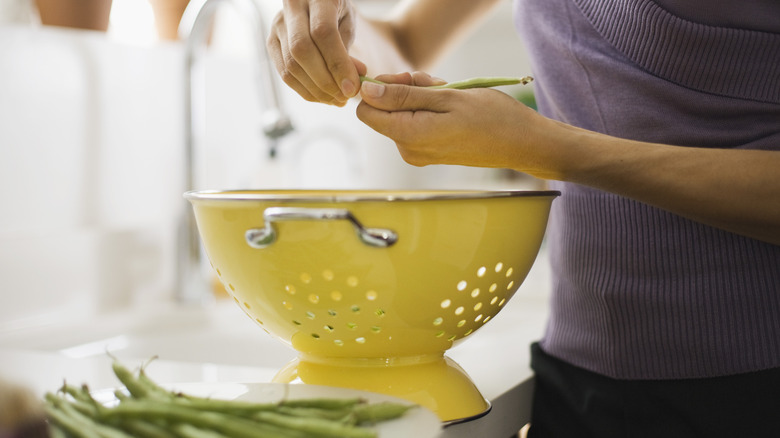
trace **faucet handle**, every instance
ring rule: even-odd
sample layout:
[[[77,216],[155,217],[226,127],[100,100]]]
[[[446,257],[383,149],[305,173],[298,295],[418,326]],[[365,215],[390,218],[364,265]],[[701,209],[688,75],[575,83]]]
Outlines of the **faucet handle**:
[[[263,133],[270,139],[277,139],[287,134],[293,130],[293,127],[291,121],[288,116],[287,116],[277,109],[273,108],[265,111],[262,116],[262,121],[261,119]]]
[[[294,129],[290,119],[283,113],[277,109],[273,108],[267,110],[263,113],[261,122],[263,132],[270,141],[270,146],[268,152],[270,158],[275,158],[277,153],[278,140],[290,132]]]

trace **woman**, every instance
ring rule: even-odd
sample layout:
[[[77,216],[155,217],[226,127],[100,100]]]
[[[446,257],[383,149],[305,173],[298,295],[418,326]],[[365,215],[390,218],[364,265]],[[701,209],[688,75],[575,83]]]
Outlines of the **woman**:
[[[286,0],[267,43],[282,79],[307,100],[340,105],[359,92],[362,100],[356,112],[361,121],[394,140],[403,158],[412,165],[443,164],[509,168],[547,179],[563,194],[554,204],[548,236],[554,277],[550,320],[544,338],[533,348],[532,362],[537,382],[530,436],[549,437],[736,437],[775,437],[780,429],[780,188],[780,4],[774,0],[520,0],[515,3],[516,23],[531,56],[539,113],[494,90],[431,90],[420,87],[442,82],[422,72],[378,76],[389,85],[360,84],[358,75],[430,68],[498,0],[409,0],[386,20],[369,20],[358,15],[347,0]]]

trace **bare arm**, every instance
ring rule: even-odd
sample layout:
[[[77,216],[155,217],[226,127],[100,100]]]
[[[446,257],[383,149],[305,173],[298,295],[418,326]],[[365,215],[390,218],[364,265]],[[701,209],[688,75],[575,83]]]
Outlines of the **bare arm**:
[[[274,65],[285,82],[307,100],[342,105],[358,92],[360,85],[358,77],[371,69],[372,74],[429,67],[469,29],[475,25],[499,0],[404,0],[387,19],[368,19],[357,13],[349,0],[285,0],[283,9],[275,19],[268,40],[268,48]]]
[[[395,45],[413,70],[429,70],[443,55],[472,30],[501,0],[404,0],[396,9],[392,17],[383,24],[389,28]],[[393,73],[401,70],[386,70],[379,73]]]
[[[622,139],[577,128],[544,117],[513,99],[495,90],[436,90],[398,85],[365,84],[361,92],[363,101],[358,108],[358,117],[372,128],[394,140],[405,160],[413,165],[448,164],[515,169],[542,178],[574,182],[637,200],[712,226],[780,246],[780,151],[769,151],[683,147]],[[430,79],[418,74],[381,77],[385,81],[429,86]]]
[[[566,157],[561,162],[560,179],[582,184],[638,200],[712,226],[739,234],[780,245],[780,152],[772,151],[683,147],[632,141],[576,129],[566,125],[560,125],[548,141],[550,145],[557,145],[558,153]]]

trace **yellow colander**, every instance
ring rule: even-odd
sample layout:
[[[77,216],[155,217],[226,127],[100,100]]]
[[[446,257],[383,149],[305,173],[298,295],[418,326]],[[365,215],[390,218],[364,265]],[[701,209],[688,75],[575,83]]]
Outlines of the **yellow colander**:
[[[531,268],[542,241],[552,200],[560,193],[548,191],[315,191],[203,191],[184,194],[192,202],[197,223],[210,262],[227,290],[250,318],[299,352],[299,358],[279,373],[276,380],[350,387],[404,397],[434,410],[446,422],[483,414],[489,407],[464,372],[443,353],[490,321],[514,294]]]

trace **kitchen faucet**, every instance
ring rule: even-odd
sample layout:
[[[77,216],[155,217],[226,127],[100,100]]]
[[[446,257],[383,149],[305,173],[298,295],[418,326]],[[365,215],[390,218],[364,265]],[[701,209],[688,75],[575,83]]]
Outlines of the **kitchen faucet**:
[[[269,154],[272,159],[275,155],[279,140],[293,129],[291,122],[281,105],[265,43],[266,32],[261,9],[254,0],[207,0],[203,1],[191,1],[184,13],[180,27],[180,35],[185,41],[185,76],[184,80],[185,118],[185,153],[184,182],[186,191],[195,189],[197,159],[196,155],[197,127],[194,119],[193,84],[199,55],[211,35],[216,13],[224,3],[234,7],[241,17],[246,18],[252,31],[253,42],[252,49],[256,58],[252,64],[257,82],[262,112],[261,119],[262,131],[269,144]],[[177,249],[178,253],[176,282],[176,300],[181,303],[206,303],[213,297],[209,270],[203,265],[204,257],[194,216],[189,205],[185,205],[179,223]],[[194,20],[188,19],[194,15]]]

